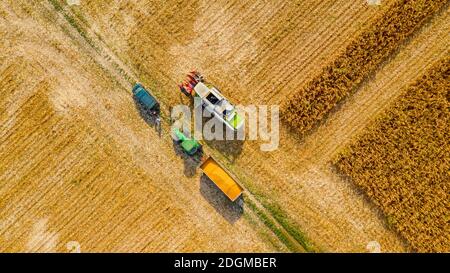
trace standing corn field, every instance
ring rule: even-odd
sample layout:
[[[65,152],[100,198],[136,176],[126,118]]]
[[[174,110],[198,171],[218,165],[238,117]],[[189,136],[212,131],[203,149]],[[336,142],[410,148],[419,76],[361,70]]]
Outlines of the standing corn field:
[[[446,58],[433,67],[406,91],[405,95],[372,126],[340,155],[336,163],[339,170],[365,191],[368,196],[379,206],[387,216],[387,222],[409,241],[416,250],[430,252],[450,252],[450,93],[450,59]]]

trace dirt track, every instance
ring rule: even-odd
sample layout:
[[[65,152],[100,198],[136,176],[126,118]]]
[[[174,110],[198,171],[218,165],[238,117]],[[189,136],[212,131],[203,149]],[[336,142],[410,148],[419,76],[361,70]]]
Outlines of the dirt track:
[[[414,39],[386,64],[349,99],[321,126],[299,144],[294,138],[287,137],[288,133],[284,130],[282,148],[274,153],[262,163],[252,159],[260,157],[257,151],[250,152],[244,149],[243,155],[236,164],[254,166],[251,174],[269,178],[260,181],[260,188],[264,185],[279,196],[279,201],[307,232],[311,234],[314,242],[321,242],[324,248],[334,248],[341,250],[363,249],[369,241],[375,240],[380,243],[384,251],[399,251],[404,250],[403,244],[394,233],[387,230],[383,219],[375,208],[357,191],[349,181],[344,182],[332,171],[330,163],[341,149],[347,145],[355,136],[381,112],[388,108],[390,103],[429,66],[437,59],[448,54],[448,43],[444,37],[449,30],[448,11],[436,18],[414,37]]]
[[[28,14],[20,10],[11,11],[8,6],[1,6],[10,25],[0,24],[6,40],[13,44],[4,51],[2,67],[2,109],[6,109],[6,115],[2,113],[2,129],[1,142],[0,190],[2,211],[0,237],[2,251],[67,251],[66,242],[78,241],[82,251],[273,251],[273,246],[262,241],[252,225],[232,207],[224,207],[225,201],[209,182],[200,182],[199,174],[189,173],[184,160],[176,154],[170,142],[159,137],[140,117],[128,90],[116,85],[104,70],[67,37],[65,32],[42,17],[40,6],[32,6],[22,3],[22,7],[35,8]],[[46,41],[40,42],[40,37],[46,37]],[[31,14],[34,19],[24,19]]]

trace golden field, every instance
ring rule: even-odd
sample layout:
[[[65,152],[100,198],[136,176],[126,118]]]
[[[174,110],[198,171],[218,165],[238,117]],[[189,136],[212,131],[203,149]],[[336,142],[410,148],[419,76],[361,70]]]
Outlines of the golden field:
[[[334,167],[334,159],[373,122],[404,96],[406,90],[438,60],[448,55],[449,6],[435,0],[436,6],[415,6],[416,20],[384,47],[372,46],[378,53],[361,52],[361,56],[383,58],[374,60],[357,75],[358,84],[342,85],[345,95],[311,130],[301,135],[284,118],[280,127],[280,148],[272,152],[260,152],[260,140],[235,143],[204,142],[205,151],[213,155],[235,175],[246,189],[244,213],[237,211],[212,184],[203,180],[195,162],[177,153],[170,137],[169,110],[172,105],[189,103],[176,86],[192,68],[198,69],[235,104],[289,104],[294,96],[315,82],[332,95],[338,83],[324,82],[323,72],[351,51],[352,46],[379,25],[392,32],[391,24],[379,20],[395,11],[403,1],[386,0],[379,6],[370,6],[364,1],[234,1],[163,1],[149,0],[115,1],[81,0],[79,5],[69,5],[63,0],[37,1],[7,1],[0,3],[0,127],[0,252],[71,251],[74,241],[84,251],[142,252],[203,251],[245,252],[293,251],[365,252],[370,242],[377,241],[385,253],[422,250],[410,237],[391,228],[385,209],[359,189],[357,180],[343,179]],[[162,136],[141,118],[131,95],[132,84],[138,81],[151,90],[161,104],[162,116]],[[291,115],[295,115],[300,106],[294,103]],[[361,64],[350,60],[349,67]]]

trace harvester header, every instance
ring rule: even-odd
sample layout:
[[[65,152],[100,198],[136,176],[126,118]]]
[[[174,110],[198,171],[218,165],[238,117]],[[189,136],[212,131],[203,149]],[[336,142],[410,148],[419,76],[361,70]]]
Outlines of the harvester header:
[[[194,70],[188,74],[185,81],[179,85],[181,92],[188,96],[196,97],[201,99],[201,105],[216,118],[226,125],[230,129],[234,131],[241,129],[244,123],[244,119],[239,114],[236,110],[236,107],[227,100],[222,94],[219,89],[212,85],[205,82],[203,76],[199,72]]]

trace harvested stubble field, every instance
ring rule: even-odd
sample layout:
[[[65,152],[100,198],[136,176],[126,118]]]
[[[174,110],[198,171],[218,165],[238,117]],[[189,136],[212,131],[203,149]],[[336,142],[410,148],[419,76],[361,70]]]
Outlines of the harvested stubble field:
[[[25,1],[3,1],[0,5],[0,31],[2,38],[0,53],[0,107],[1,111],[0,156],[0,251],[51,251],[66,252],[79,245],[81,251],[252,251],[286,250],[283,246],[271,245],[249,221],[250,216],[241,217],[233,208],[226,210],[222,199],[210,184],[203,184],[199,192],[199,175],[187,173],[190,164],[177,155],[170,140],[159,138],[157,133],[142,120],[129,93],[131,85],[124,87],[114,79],[121,79],[109,73],[105,63],[98,62],[81,43],[77,45],[71,38],[78,34],[54,24],[60,19],[45,9],[45,3]]]
[[[1,90],[8,95],[0,100],[7,110],[1,112],[3,134],[0,140],[0,196],[4,199],[0,216],[0,251],[65,251],[67,241],[79,241],[82,251],[337,251],[365,251],[370,240],[380,242],[382,251],[404,251],[410,249],[402,238],[387,227],[384,217],[350,182],[341,179],[331,170],[330,161],[345,144],[400,94],[400,90],[438,57],[447,53],[448,9],[423,27],[417,26],[413,35],[387,65],[374,72],[376,76],[357,89],[344,106],[314,132],[299,141],[289,128],[282,127],[280,149],[270,153],[260,152],[258,142],[246,142],[242,144],[208,143],[205,148],[230,168],[247,188],[247,205],[241,218],[229,211],[213,188],[205,187],[191,163],[176,156],[169,135],[160,137],[140,119],[129,93],[132,81],[138,80],[151,89],[161,103],[164,118],[171,105],[186,102],[175,86],[191,68],[197,68],[233,102],[243,104],[278,104],[319,75],[330,62],[345,53],[346,49],[395,5],[395,0],[385,0],[381,6],[368,6],[365,1],[194,1],[109,1],[81,0],[79,6],[69,6],[62,0],[45,1],[4,1],[0,10],[0,31],[7,36],[1,56],[3,74],[18,80],[20,88],[10,80],[2,80]],[[30,114],[22,110],[28,97],[40,93],[37,101],[49,109],[52,119],[41,113],[37,104],[31,104]],[[40,140],[27,135],[36,128],[46,123]],[[35,123],[25,127],[16,127],[31,118]],[[167,132],[168,124],[163,118],[163,131]],[[52,123],[59,124],[62,131],[52,128]],[[59,143],[67,143],[60,150],[55,150]],[[46,160],[54,156],[56,164]],[[24,94],[16,101],[15,94]],[[22,153],[14,156],[16,148]]]
[[[383,212],[387,215],[389,224],[410,242],[414,248],[420,251],[435,252],[450,252],[450,98],[449,94],[450,86],[450,59],[446,58],[430,69],[411,86],[406,91],[385,114],[380,117],[372,126],[368,127],[362,135],[340,155],[336,163],[338,169],[364,190],[371,199],[382,208]]]

